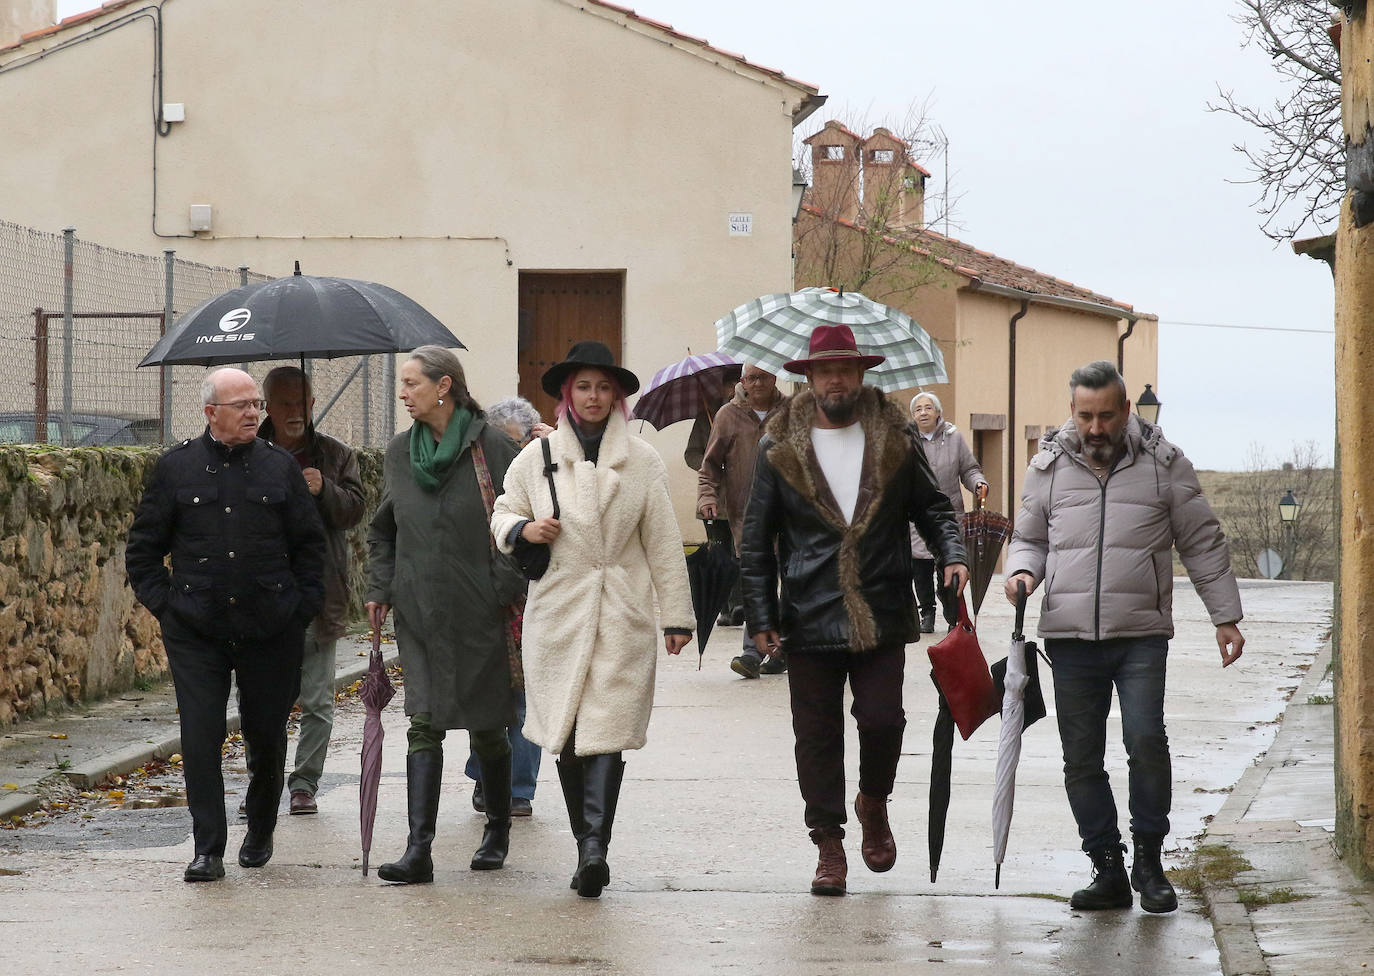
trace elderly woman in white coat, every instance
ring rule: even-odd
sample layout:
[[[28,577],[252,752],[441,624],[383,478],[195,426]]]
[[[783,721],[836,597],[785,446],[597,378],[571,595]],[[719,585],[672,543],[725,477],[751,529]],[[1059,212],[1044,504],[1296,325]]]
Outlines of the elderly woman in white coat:
[[[665,468],[655,449],[629,432],[625,396],[639,388],[635,374],[615,365],[611,351],[601,343],[583,341],[541,377],[544,391],[558,398],[556,429],[548,437],[560,517],[556,519],[540,441],[527,445],[509,468],[492,520],[492,532],[504,552],[530,546],[549,545],[549,565],[543,576],[530,584],[524,616],[523,657],[527,708],[523,735],[558,755],[557,768],[578,849],[578,863],[571,885],[583,897],[598,897],[611,876],[606,858],[624,770],[621,752],[644,746],[652,705],[658,644],[674,655],[690,640],[695,621],[679,529],[669,495]]]
[[[917,393],[910,403],[910,412],[919,433],[919,439],[941,490],[948,496],[957,515],[965,512],[961,484],[981,499],[987,496],[988,484],[976,459],[962,435],[953,424],[944,420],[940,401],[934,393]],[[911,549],[913,560],[913,581],[919,609],[921,633],[934,632],[936,591],[935,561],[919,534],[913,528],[911,532]],[[947,621],[952,625],[957,606],[940,586],[940,601]]]

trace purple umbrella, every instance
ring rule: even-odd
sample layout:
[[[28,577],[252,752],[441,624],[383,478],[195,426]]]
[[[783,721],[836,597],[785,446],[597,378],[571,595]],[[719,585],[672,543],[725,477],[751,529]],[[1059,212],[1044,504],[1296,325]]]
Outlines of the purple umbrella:
[[[386,672],[381,653],[380,627],[372,630],[372,645],[368,672],[359,689],[359,695],[366,708],[361,757],[360,800],[360,818],[363,876],[367,875],[377,803],[377,797],[381,771],[384,733],[381,720],[381,711],[395,695],[395,691]]]
[[[700,355],[693,355],[658,370],[639,397],[632,414],[633,418],[647,421],[658,430],[682,420],[693,419],[704,411],[709,417],[733,396],[735,385],[742,375],[743,365],[729,356],[717,351]]]

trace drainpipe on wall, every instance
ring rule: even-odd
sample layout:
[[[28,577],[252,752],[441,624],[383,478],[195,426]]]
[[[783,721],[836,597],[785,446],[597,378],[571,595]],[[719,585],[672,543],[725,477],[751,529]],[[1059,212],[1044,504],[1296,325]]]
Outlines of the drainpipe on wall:
[[[1022,297],[1019,310],[1009,319],[1009,370],[1007,415],[1008,419],[1008,452],[1006,474],[1007,489],[1005,502],[1008,513],[1015,512],[1014,486],[1016,466],[1014,456],[1017,439],[1015,435],[1016,371],[1016,338],[1018,321],[1028,313],[1029,298]]]
[[[1128,331],[1118,339],[1118,370],[1121,371],[1125,337],[1129,336],[1141,315],[1116,305],[1108,305],[1081,299],[1041,294],[1007,286],[989,283],[975,277],[970,279],[969,290],[1015,299],[1022,303],[1021,310],[1012,316],[1009,325],[1009,376],[1008,439],[1009,443],[1007,480],[1008,488],[1007,504],[1010,510],[1013,503],[1014,475],[1014,445],[1019,439],[1015,432],[1015,338],[1017,321],[1026,314],[1029,303],[1065,308],[1128,321]]]
[[[1137,319],[1130,319],[1126,330],[1118,339],[1117,371],[1124,376],[1124,346],[1125,342],[1131,335],[1136,324]]]

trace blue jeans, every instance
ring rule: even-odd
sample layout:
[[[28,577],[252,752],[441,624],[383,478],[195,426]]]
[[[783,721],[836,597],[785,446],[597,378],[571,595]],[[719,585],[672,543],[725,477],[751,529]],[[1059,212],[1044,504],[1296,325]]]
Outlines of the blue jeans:
[[[1163,837],[1170,832],[1171,764],[1163,712],[1168,642],[1163,635],[1095,641],[1048,639],[1045,647],[1052,661],[1056,711],[1064,759],[1065,789],[1086,853],[1121,843],[1116,807],[1104,763],[1108,717],[1113,684],[1119,697],[1124,745],[1128,758],[1128,786],[1132,833]]]
[[[525,718],[526,704],[524,691],[513,692],[516,708],[518,725],[509,728],[507,732],[511,747],[512,778],[511,787],[512,797],[533,801],[537,778],[541,759],[541,749],[524,738],[521,732]],[[481,778],[476,753],[470,752],[465,769],[466,776],[476,782]]]

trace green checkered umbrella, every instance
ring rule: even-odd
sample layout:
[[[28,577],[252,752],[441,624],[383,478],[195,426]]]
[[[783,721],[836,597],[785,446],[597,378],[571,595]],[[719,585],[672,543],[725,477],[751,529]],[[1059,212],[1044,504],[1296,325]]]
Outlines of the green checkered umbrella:
[[[860,353],[886,356],[885,361],[867,372],[866,381],[887,392],[949,382],[942,357],[936,342],[908,314],[855,293],[847,293],[828,288],[812,287],[795,292],[766,295],[740,306],[715,323],[718,350],[737,359],[775,373],[784,373],[784,363],[807,358],[811,331],[818,325],[848,325],[854,334]]]

